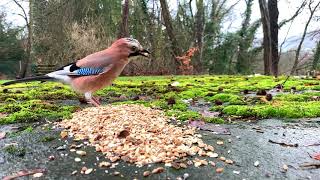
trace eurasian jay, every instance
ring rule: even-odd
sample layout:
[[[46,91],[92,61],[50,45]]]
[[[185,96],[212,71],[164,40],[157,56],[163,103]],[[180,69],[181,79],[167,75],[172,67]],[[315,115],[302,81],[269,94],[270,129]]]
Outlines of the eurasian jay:
[[[150,52],[143,48],[137,40],[132,38],[122,38],[115,41],[110,47],[106,49],[89,55],[75,62],[66,65],[60,68],[55,71],[42,76],[32,77],[7,82],[2,85],[8,85],[17,83],[30,81],[49,80],[58,80],[70,85],[75,91],[80,93],[84,93],[86,100],[96,106],[100,106],[100,102],[91,94],[98,90],[112,84],[112,81],[117,78],[125,67],[130,61],[131,58],[139,55],[147,57],[150,55]]]

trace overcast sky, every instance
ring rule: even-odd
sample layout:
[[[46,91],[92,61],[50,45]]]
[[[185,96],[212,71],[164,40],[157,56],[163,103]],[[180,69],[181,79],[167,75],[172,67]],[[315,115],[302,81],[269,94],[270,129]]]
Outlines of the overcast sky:
[[[233,31],[238,30],[240,26],[242,21],[242,15],[245,10],[245,0],[240,0],[240,3],[234,8],[233,13],[225,20],[224,25],[224,31]],[[0,0],[0,8],[6,12],[8,21],[13,23],[15,25],[24,25],[24,20],[19,16],[15,14],[22,13],[22,12],[13,2],[12,0]],[[299,7],[303,0],[279,0],[278,6],[280,11],[279,18],[279,22],[292,16],[295,12],[298,7]],[[305,21],[306,23],[309,14],[306,8],[302,14],[297,17],[291,27],[289,33],[289,37],[296,36],[300,36],[303,32]],[[260,13],[259,9],[258,0],[255,0],[254,2],[252,14],[252,22],[260,18]],[[289,23],[279,31],[279,41],[281,42],[285,37],[290,26],[289,27]],[[174,12],[177,7],[177,0],[168,0],[169,6],[171,11]],[[311,23],[309,29],[311,31],[316,29],[320,29],[320,23]],[[22,5],[28,12],[28,3],[23,1]],[[239,0],[228,0],[228,6],[233,4]],[[257,35],[258,39],[262,37],[262,30],[261,27]],[[320,16],[320,9],[316,15]]]

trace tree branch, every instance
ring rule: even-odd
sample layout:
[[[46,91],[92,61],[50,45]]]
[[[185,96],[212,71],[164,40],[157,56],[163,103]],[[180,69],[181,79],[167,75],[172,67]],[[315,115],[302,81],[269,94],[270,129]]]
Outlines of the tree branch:
[[[307,3],[307,0],[304,0],[293,16],[288,19],[286,19],[279,23],[279,29],[285,25],[287,23],[293,20],[300,14]]]
[[[13,0],[14,3],[23,11],[23,15],[19,14],[18,15],[22,16],[25,20],[28,27],[29,22],[28,19],[28,17],[24,9],[20,3],[16,0]]]
[[[299,62],[299,57],[303,42],[304,42],[305,36],[306,36],[308,27],[311,21],[316,10],[319,6],[320,4],[320,2],[317,3],[313,9],[312,6],[313,1],[311,0],[308,5],[308,8],[310,12],[310,15],[308,20],[305,26],[303,34],[299,44],[297,50],[296,54],[295,59],[294,65],[290,73],[291,76],[294,72]]]

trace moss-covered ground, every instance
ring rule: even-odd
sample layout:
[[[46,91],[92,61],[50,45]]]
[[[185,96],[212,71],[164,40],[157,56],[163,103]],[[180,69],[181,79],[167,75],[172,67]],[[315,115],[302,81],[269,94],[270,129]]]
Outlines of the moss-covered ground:
[[[320,81],[310,78],[311,79],[290,78],[282,89],[277,90],[276,86],[284,81],[285,77],[276,78],[265,76],[150,76],[148,77],[121,77],[116,80],[113,85],[97,92],[95,95],[100,97],[103,103],[111,103],[115,104],[124,103],[128,104],[137,103],[162,109],[170,116],[173,116],[180,120],[202,119],[208,122],[219,123],[223,123],[227,120],[244,119],[281,118],[289,119],[292,118],[305,118],[320,117]],[[69,117],[73,112],[80,108],[78,101],[81,96],[72,91],[70,87],[57,82],[34,82],[11,85],[9,86],[0,86],[0,124],[5,124],[19,122],[32,122],[44,120],[48,121],[61,119]],[[216,117],[203,117],[199,111],[193,111],[191,106],[197,106],[197,102],[201,100],[207,102],[209,107],[212,112],[218,112]]]

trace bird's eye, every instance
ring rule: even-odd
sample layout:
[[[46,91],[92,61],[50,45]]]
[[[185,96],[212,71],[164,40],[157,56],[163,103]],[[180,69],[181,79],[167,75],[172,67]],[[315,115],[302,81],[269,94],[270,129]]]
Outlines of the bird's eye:
[[[132,46],[131,50],[134,51],[138,50],[137,49],[137,47],[136,46]]]

